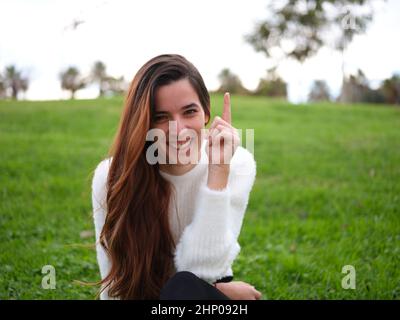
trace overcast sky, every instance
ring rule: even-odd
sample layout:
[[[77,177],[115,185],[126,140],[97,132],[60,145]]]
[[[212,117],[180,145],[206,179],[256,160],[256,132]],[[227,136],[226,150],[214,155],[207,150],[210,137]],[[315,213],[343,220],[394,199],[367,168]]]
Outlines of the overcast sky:
[[[69,94],[60,90],[59,71],[71,65],[77,66],[84,73],[88,73],[94,61],[101,60],[106,64],[108,73],[116,77],[123,75],[126,79],[131,80],[138,69],[150,58],[163,53],[178,53],[184,56],[198,68],[210,90],[218,88],[218,75],[223,68],[229,68],[240,77],[247,89],[254,89],[271,64],[261,53],[256,53],[244,40],[244,35],[251,32],[256,22],[266,16],[268,0],[209,0],[195,1],[173,0],[169,1],[155,0],[138,1],[118,0],[111,1],[95,0],[80,1],[76,0],[0,0],[0,70],[12,63],[29,74],[31,82],[27,95],[27,99],[53,99],[66,98]],[[346,72],[354,72],[360,67],[368,77],[375,84],[396,72],[400,72],[400,47],[399,43],[400,23],[400,1],[390,0],[376,7],[376,15],[366,34],[356,37],[345,54]],[[332,93],[337,94],[341,84],[341,54],[324,47],[318,55],[301,65],[292,61],[284,62],[278,71],[289,85],[289,99],[294,102],[305,101],[313,79],[323,79],[327,81]],[[83,99],[97,96],[97,89],[93,87],[76,94]],[[75,19],[85,21],[74,30],[71,25]]]

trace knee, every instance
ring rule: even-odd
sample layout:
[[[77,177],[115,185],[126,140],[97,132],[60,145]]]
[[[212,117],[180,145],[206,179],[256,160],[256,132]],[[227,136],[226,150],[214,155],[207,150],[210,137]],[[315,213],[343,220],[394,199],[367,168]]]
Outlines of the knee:
[[[187,271],[181,271],[176,273],[170,278],[167,281],[164,285],[162,289],[163,291],[165,290],[169,290],[173,289],[174,290],[181,289],[194,286],[199,282],[200,278],[197,277],[194,273]]]
[[[198,280],[197,276],[191,272],[187,271],[176,272],[171,278],[170,277],[161,289],[160,294],[160,299],[163,300],[178,299],[176,300],[185,299],[190,292],[191,288],[195,287]]]
[[[182,282],[187,283],[185,282],[192,281],[200,279],[193,273],[189,271],[178,271],[180,272],[176,272],[169,280],[170,283],[170,281],[177,282]]]

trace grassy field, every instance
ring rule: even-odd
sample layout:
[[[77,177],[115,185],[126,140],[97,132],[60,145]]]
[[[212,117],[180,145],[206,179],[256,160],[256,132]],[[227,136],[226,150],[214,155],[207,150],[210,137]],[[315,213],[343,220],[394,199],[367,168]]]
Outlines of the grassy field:
[[[236,279],[252,283],[262,292],[264,299],[400,299],[400,108],[361,105],[341,106],[331,104],[319,105],[291,105],[285,102],[261,98],[232,96],[232,117],[236,128],[255,128],[255,157],[258,165],[256,183],[252,192],[240,239],[242,249],[233,266]],[[75,281],[96,281],[100,278],[93,248],[94,236],[87,231],[93,230],[90,186],[92,172],[97,164],[106,154],[117,127],[123,101],[119,99],[39,102],[0,102],[0,299],[93,299],[97,288],[84,286]],[[57,283],[55,291],[42,289],[42,267],[49,264],[55,266]],[[356,271],[356,289],[344,290],[341,285],[344,265],[353,265]],[[212,95],[213,114],[221,114],[222,96]]]

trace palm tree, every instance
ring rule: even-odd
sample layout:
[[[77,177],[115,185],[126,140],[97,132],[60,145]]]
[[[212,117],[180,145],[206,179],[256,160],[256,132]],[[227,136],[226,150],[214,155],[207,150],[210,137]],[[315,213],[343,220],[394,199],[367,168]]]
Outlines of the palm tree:
[[[71,91],[71,95],[70,99],[74,99],[76,91],[80,90],[86,86],[86,82],[81,76],[79,70],[75,67],[70,66],[72,67],[69,67],[64,71],[60,73],[61,86],[63,90]]]
[[[11,95],[13,99],[17,99],[19,91],[24,90],[22,91],[27,91],[29,82],[28,78],[21,75],[21,71],[17,70],[17,68],[13,65],[11,65],[5,68],[5,88],[6,90],[8,86],[9,87],[11,88]]]
[[[104,63],[100,61],[96,61],[98,62],[95,62],[92,68],[91,75],[91,80],[99,85],[99,97],[103,96],[105,92],[105,88],[108,76],[107,77],[106,71],[106,67]]]

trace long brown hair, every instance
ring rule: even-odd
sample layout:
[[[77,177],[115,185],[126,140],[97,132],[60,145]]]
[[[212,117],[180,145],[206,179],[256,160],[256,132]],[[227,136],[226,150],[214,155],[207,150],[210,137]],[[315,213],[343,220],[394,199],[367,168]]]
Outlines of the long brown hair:
[[[103,290],[107,287],[109,296],[124,299],[158,299],[161,288],[171,275],[173,268],[173,253],[175,245],[170,229],[168,217],[170,197],[172,193],[171,185],[160,175],[158,164],[150,166],[145,157],[147,148],[146,135],[151,126],[155,108],[155,91],[159,87],[181,79],[188,79],[198,96],[206,115],[210,116],[210,97],[202,78],[195,66],[180,55],[167,54],[154,57],[142,66],[135,76],[126,95],[124,107],[116,137],[109,153],[112,158],[107,181],[107,214],[104,226],[100,236],[100,242],[111,260],[111,271],[101,282]]]

